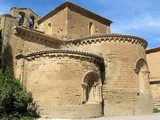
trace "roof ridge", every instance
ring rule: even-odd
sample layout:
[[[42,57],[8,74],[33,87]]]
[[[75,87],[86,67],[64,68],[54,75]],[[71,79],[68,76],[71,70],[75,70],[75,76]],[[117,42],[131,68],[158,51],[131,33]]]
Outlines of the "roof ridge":
[[[20,30],[16,32],[24,32],[21,30],[23,30],[36,33],[45,37],[48,37],[44,40],[48,41],[57,42],[55,43],[60,43],[61,45],[68,44],[75,44],[83,42],[85,43],[89,41],[93,42],[92,41],[92,39],[95,39],[96,42],[98,37],[99,40],[99,38],[103,38],[102,39],[98,41],[102,41],[106,40],[102,37],[113,37],[111,38],[115,37],[116,38],[110,40],[115,40],[115,41],[119,39],[120,38],[126,38],[122,40],[125,41],[127,41],[132,43],[139,42],[142,46],[146,48],[147,46],[147,41],[142,38],[136,36],[130,35],[121,34],[117,33],[99,34],[94,35],[86,36],[80,38],[72,39],[68,39],[68,41],[64,41],[61,39],[56,38],[52,36],[49,36],[41,32],[36,30],[36,31],[32,29],[30,29],[23,27],[21,27],[19,26],[14,29],[18,30],[18,29]],[[120,39],[119,41],[121,41]]]
[[[111,36],[119,37],[123,37],[121,36],[126,37],[135,38],[140,39],[146,42],[147,41],[142,38],[134,35],[130,35],[118,33],[103,33],[101,34],[97,34],[85,36],[78,38],[73,39],[69,39],[70,41],[81,40],[88,38],[88,39],[91,38],[101,37],[105,37],[108,36],[106,37],[110,36],[113,37]]]
[[[17,7],[13,7],[9,10],[11,11],[13,9],[27,9],[34,13],[37,17],[41,18],[38,14],[31,9],[29,8],[23,7],[21,8]]]
[[[92,57],[96,59],[101,62],[105,61],[104,60],[103,58],[98,55],[92,53],[80,51],[69,50],[59,49],[47,49],[49,50],[44,50],[36,51],[29,53],[23,54],[21,53],[16,55],[16,58],[19,59],[24,57],[28,57],[40,55],[49,54],[53,53],[54,54],[65,54],[72,55],[70,54],[75,55],[82,55],[87,57],[91,57],[92,59]]]
[[[156,46],[158,47],[147,48],[146,50],[148,50],[160,48],[160,46]]]
[[[75,11],[80,13],[83,14],[85,14],[85,12],[89,14],[86,14],[91,16],[89,17],[93,16],[92,17],[94,16],[94,19],[97,19],[98,16],[99,19],[98,20],[106,24],[111,24],[112,22],[112,21],[97,14],[90,11],[86,9],[71,2],[67,1],[68,2],[65,2],[60,5],[44,16],[39,20],[38,19],[38,24],[42,23],[44,21],[50,17],[51,16],[52,16],[57,13],[61,10],[65,8],[66,7],[68,7],[74,9]],[[76,8],[78,8],[80,9],[76,11],[75,7]]]

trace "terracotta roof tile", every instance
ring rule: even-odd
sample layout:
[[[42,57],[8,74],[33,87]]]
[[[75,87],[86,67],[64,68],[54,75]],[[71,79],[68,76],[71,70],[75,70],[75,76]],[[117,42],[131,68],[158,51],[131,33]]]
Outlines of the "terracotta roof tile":
[[[151,48],[146,50],[146,54],[154,53],[155,52],[159,52],[160,50],[160,45],[159,47]]]

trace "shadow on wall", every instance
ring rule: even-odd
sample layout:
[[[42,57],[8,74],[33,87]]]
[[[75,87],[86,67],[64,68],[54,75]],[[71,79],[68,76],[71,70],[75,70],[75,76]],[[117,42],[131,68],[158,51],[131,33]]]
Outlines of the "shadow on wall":
[[[14,75],[13,64],[13,59],[11,46],[10,46],[8,42],[6,46],[5,43],[5,42],[3,38],[3,32],[5,32],[0,29],[0,62],[1,66],[0,67],[6,69],[4,68],[8,68],[9,69],[11,74]],[[10,30],[9,32],[11,32]]]
[[[105,75],[106,71],[105,70],[105,66],[108,66],[103,63],[99,66],[101,67],[99,68],[101,72],[102,86],[104,84],[105,80]]]
[[[29,33],[25,34],[25,32],[22,32],[23,35],[18,35],[16,32],[15,37],[16,35],[17,39],[21,38],[27,47],[28,44],[28,46],[32,46],[34,44],[35,45],[34,47],[35,49],[36,47],[35,46],[37,46],[38,46],[38,48],[40,48],[40,49],[37,50],[43,49],[42,48],[39,47],[45,47],[44,46],[47,48],[47,47],[51,48],[60,49],[61,45],[59,41],[57,42],[52,41],[46,42],[48,41],[44,39],[47,39],[43,37],[38,37],[38,38],[36,37],[41,35],[40,34],[36,35],[37,34]],[[37,51],[36,49],[35,51]]]
[[[101,71],[101,79],[102,79],[102,88],[106,81],[106,77],[105,77],[106,69],[105,69],[105,66],[108,66],[106,65],[104,63],[100,65],[100,71]],[[104,97],[103,97],[103,93],[102,93],[102,98],[103,98],[102,100],[102,112],[104,116]],[[103,92],[103,91],[102,91]]]
[[[4,66],[8,67],[10,71],[11,74],[14,75],[13,62],[12,49],[10,45],[9,44],[6,46],[4,46],[3,55],[3,62],[2,60],[3,66]]]

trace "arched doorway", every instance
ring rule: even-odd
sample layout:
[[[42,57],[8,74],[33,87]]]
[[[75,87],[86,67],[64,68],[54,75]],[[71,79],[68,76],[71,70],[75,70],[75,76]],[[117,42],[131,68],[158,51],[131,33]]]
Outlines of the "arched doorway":
[[[102,101],[102,94],[101,90],[102,86],[101,78],[99,74],[93,71],[89,71],[91,72],[87,72],[84,77],[83,79],[83,83],[81,85],[83,90],[81,91],[83,91],[82,96],[82,104],[97,103],[103,102]]]

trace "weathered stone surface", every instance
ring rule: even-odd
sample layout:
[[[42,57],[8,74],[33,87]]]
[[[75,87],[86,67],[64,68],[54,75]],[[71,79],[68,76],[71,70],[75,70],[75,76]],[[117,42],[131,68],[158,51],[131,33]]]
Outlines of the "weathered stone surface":
[[[102,95],[101,91],[102,85],[101,73],[99,68],[103,61],[103,59],[99,57],[93,55],[89,55],[79,52],[65,51],[59,50],[53,50],[51,51],[40,51],[36,53],[25,55],[17,61],[18,65],[17,72],[17,76],[22,76],[21,80],[23,84],[27,89],[33,93],[33,97],[37,104],[41,106],[39,108],[42,115],[45,116],[49,114],[50,117],[54,117],[58,118],[60,116],[64,118],[68,115],[68,118],[84,117],[94,117],[102,115]],[[67,108],[70,112],[70,109],[77,109],[72,111],[70,114],[67,112]],[[23,65],[23,68],[19,67]]]
[[[146,58],[146,51],[147,43],[144,39],[134,36],[110,33],[110,27],[111,21],[73,4],[69,2],[66,2],[55,9],[42,18],[40,19],[32,10],[24,8],[11,8],[11,15],[4,15],[0,16],[0,29],[2,29],[4,41],[3,40],[4,48],[8,51],[4,51],[8,59],[6,63],[9,66],[15,77],[19,79],[27,90],[32,92],[34,99],[39,106],[39,110],[42,117],[49,118],[83,118],[98,117],[104,115],[132,115],[151,114],[153,109],[152,104],[151,94],[149,80],[149,70]],[[153,102],[159,105],[159,96],[155,89],[160,87],[156,84],[151,86]],[[35,19],[31,25],[28,21],[33,15]],[[151,73],[155,74],[155,72],[151,70]],[[21,15],[22,19],[17,15]],[[24,18],[23,14],[27,15]],[[17,21],[17,17],[18,17],[19,21]]]
[[[17,24],[22,25],[26,27],[37,29],[38,23],[37,22],[40,18],[37,14],[30,9],[28,8],[21,8],[13,7],[12,9],[11,7],[10,14],[17,19]]]
[[[147,55],[147,61],[149,66],[150,74],[150,82],[152,97],[154,105],[154,108],[157,109],[157,108],[160,109],[160,71],[159,73],[160,69],[160,60],[159,62],[160,56],[160,49],[158,46],[157,48],[149,49],[146,51]]]
[[[56,8],[52,11],[43,17],[38,21],[39,25],[38,30],[42,31],[46,34],[55,37],[57,37],[65,41],[72,38],[78,38],[83,36],[96,34],[99,33],[110,33],[110,24],[113,22],[109,20],[99,16],[91,12],[69,2],[67,2],[63,4]]]

